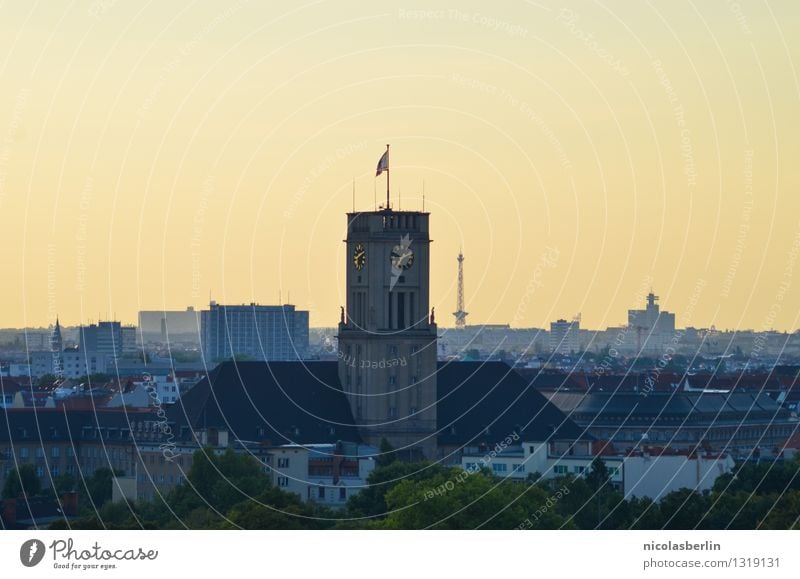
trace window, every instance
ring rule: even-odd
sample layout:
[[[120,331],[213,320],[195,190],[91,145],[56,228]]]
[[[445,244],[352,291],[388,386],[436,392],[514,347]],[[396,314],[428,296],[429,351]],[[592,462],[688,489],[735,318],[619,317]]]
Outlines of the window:
[[[345,496],[347,495],[345,487],[340,487],[339,492],[339,499],[343,501],[344,499],[345,501],[347,497]]]
[[[389,385],[392,386],[396,385],[396,376],[389,376]]]
[[[36,459],[37,458],[44,458],[44,449],[41,447],[36,447],[35,452]]]
[[[389,408],[389,418],[395,418],[396,416],[396,407],[392,406],[390,407]]]
[[[36,473],[37,477],[43,477],[44,475],[44,468],[41,466],[36,466]]]
[[[581,474],[586,470],[585,467],[586,466],[574,466],[574,472],[580,474]]]
[[[282,487],[283,488],[288,487],[289,480],[288,477],[280,476],[277,479],[278,487]]]
[[[507,464],[503,463],[496,463],[492,465],[493,471],[496,473],[503,473],[507,471]]]
[[[289,460],[291,460],[287,457],[281,457],[283,458],[278,458],[277,463],[277,467],[280,468],[288,468],[289,466]]]
[[[51,450],[51,454],[52,458],[59,458],[60,456],[60,447],[54,446]]]
[[[554,474],[561,475],[566,475],[568,471],[568,467],[564,465],[557,465],[553,467]]]
[[[320,486],[319,488],[318,486],[318,498],[320,499],[324,499],[325,497],[325,488],[324,486]]]
[[[513,466],[513,470],[517,472],[525,472],[525,465],[523,464],[516,464],[514,465]]]
[[[53,477],[58,477],[60,473],[60,470],[58,466],[56,465],[54,465],[51,469],[51,473]]]
[[[29,458],[29,451],[27,447],[22,447],[21,449],[20,447],[19,455],[20,459],[25,459]]]

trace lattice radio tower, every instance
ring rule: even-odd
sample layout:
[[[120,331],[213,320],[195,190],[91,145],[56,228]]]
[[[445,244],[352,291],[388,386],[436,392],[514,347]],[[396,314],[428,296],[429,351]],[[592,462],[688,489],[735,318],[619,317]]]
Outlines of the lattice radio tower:
[[[458,263],[457,311],[453,314],[455,317],[455,325],[457,329],[464,329],[466,324],[466,317],[468,314],[464,308],[464,296],[463,273],[463,265],[464,257],[462,252],[460,252],[457,259]]]

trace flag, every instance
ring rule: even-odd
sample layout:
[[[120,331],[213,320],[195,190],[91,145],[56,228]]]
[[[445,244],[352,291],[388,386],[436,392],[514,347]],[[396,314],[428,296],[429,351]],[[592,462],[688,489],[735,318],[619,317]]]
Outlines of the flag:
[[[376,177],[380,175],[384,171],[389,171],[388,160],[388,148],[387,151],[383,154],[378,163],[376,173]]]

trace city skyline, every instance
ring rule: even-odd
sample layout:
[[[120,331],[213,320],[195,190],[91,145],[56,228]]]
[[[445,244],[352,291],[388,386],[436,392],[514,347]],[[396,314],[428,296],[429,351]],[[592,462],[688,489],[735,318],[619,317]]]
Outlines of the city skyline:
[[[312,313],[312,327],[333,327],[344,299],[342,211],[356,210],[374,209],[374,162],[387,142],[392,142],[392,203],[403,209],[422,209],[422,189],[437,232],[432,247],[431,302],[441,313],[455,311],[458,250],[465,253],[466,305],[472,324],[509,323],[516,327],[537,327],[580,312],[586,327],[620,326],[643,288],[655,287],[680,326],[789,331],[799,328],[800,296],[794,274],[800,236],[797,220],[800,137],[793,124],[800,89],[784,31],[798,22],[800,7],[787,5],[756,11],[695,7],[693,20],[680,7],[640,6],[623,11],[591,5],[516,5],[496,15],[480,4],[418,6],[366,13],[357,3],[301,7],[276,15],[250,3],[221,7],[201,2],[191,12],[96,3],[58,23],[52,13],[24,6],[10,6],[1,25],[7,58],[0,71],[5,88],[0,109],[0,208],[7,217],[0,239],[5,248],[1,264],[10,281],[0,290],[2,327],[46,326],[58,315],[68,324],[85,323],[99,313],[131,323],[140,309],[204,308],[211,296],[220,303],[277,303],[279,293]],[[315,40],[300,47],[290,41],[303,33]],[[540,265],[547,251],[559,258]]]

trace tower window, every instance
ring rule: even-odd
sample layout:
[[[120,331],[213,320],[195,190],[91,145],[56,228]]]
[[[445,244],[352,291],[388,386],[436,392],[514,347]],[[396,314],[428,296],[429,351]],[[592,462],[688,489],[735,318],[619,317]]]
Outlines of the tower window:
[[[392,386],[396,385],[396,376],[389,376],[389,385]]]
[[[389,417],[391,418],[395,418],[397,413],[396,411],[396,407],[392,406],[390,407],[389,408]]]

